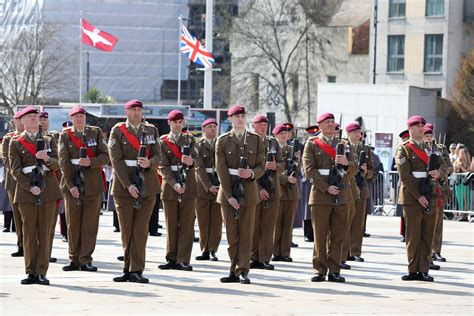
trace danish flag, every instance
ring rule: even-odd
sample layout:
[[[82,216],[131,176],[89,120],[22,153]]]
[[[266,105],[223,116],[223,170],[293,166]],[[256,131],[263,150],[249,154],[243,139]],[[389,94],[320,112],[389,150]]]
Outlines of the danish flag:
[[[202,45],[199,40],[197,40],[194,36],[190,34],[187,28],[183,24],[181,31],[181,52],[185,53],[190,60],[194,62],[207,68],[210,68],[214,62],[214,58]]]
[[[101,50],[110,52],[114,47],[118,41],[118,39],[112,35],[101,30],[93,26],[83,19],[82,20],[81,26],[82,30],[82,43],[83,43]]]

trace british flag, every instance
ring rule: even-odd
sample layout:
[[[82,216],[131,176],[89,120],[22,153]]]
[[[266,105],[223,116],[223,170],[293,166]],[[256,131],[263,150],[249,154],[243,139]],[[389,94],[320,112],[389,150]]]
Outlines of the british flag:
[[[190,34],[188,30],[183,24],[181,31],[181,52],[185,53],[190,60],[207,68],[211,67],[214,62],[214,58],[191,33]]]

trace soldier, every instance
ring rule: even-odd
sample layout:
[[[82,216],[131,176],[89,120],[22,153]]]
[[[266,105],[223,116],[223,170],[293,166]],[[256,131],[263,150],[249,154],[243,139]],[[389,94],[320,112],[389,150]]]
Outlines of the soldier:
[[[364,154],[366,162],[362,165],[358,165],[359,170],[358,171],[355,178],[355,182],[360,192],[360,199],[355,200],[355,207],[352,219],[348,224],[349,240],[349,255],[348,260],[351,261],[364,262],[364,260],[361,256],[366,208],[367,197],[369,199],[369,193],[367,181],[369,179],[370,180],[373,176],[372,155],[369,147],[362,142],[362,136],[361,128],[358,123],[354,122],[347,125],[346,130],[351,148],[357,158]]]
[[[298,209],[303,207],[304,215],[303,226],[304,234],[304,238],[305,242],[314,242],[314,235],[312,223],[311,218],[311,211],[310,206],[306,203],[309,199],[311,188],[311,184],[309,180],[303,175],[301,193],[301,198],[298,204]],[[318,125],[312,125],[305,128],[307,139],[312,136],[316,136],[320,133]]]
[[[143,277],[143,272],[145,265],[146,245],[148,234],[148,226],[157,195],[160,191],[159,181],[156,173],[160,158],[160,154],[158,142],[159,136],[156,127],[143,121],[143,103],[138,100],[130,100],[125,105],[125,114],[127,118],[126,122],[116,124],[111,131],[108,146],[110,159],[113,169],[113,176],[114,180],[111,188],[117,210],[124,253],[124,264],[123,275],[113,279],[114,282],[129,282],[148,283],[148,279]]]
[[[332,282],[345,282],[345,278],[340,275],[340,267],[343,241],[346,230],[349,205],[353,200],[349,182],[349,178],[355,174],[357,170],[356,163],[352,155],[336,155],[335,148],[338,142],[335,136],[335,126],[334,115],[330,113],[323,113],[318,118],[317,122],[321,131],[320,135],[309,139],[306,143],[303,155],[303,164],[306,177],[310,179],[312,183],[311,193],[308,203],[311,207],[311,215],[315,238],[313,253],[313,267],[316,273],[311,281],[320,282],[325,280],[329,270],[328,280]],[[329,176],[333,168],[337,168],[338,176],[343,178],[339,185],[329,184]]]
[[[51,244],[50,237],[56,201],[62,197],[54,172],[59,169],[56,144],[51,137],[39,133],[39,123],[38,110],[32,107],[26,107],[19,116],[25,128],[24,132],[10,141],[9,154],[11,171],[17,182],[14,201],[18,206],[23,222],[23,238],[25,265],[27,276],[20,284],[34,284],[49,285],[50,281],[46,277],[49,265],[48,261]],[[45,149],[37,151],[37,145],[41,144],[43,140]]]
[[[227,112],[228,118],[232,125],[232,130],[220,136],[217,141],[216,148],[216,166],[221,185],[218,193],[217,202],[221,204],[222,216],[225,224],[228,244],[228,251],[231,263],[229,276],[220,279],[221,283],[239,282],[243,284],[251,284],[248,276],[251,251],[253,226],[256,206],[259,202],[258,186],[256,181],[263,175],[265,166],[264,146],[261,138],[256,134],[249,132],[245,129],[246,112],[244,107],[235,104]]]
[[[400,240],[401,242],[405,242],[405,238],[406,230],[405,220],[403,214],[402,206],[397,202],[397,213],[400,213],[400,233],[401,237]],[[409,131],[407,130],[403,130],[399,135],[399,136],[402,141],[402,143],[406,142],[410,137]],[[400,181],[398,178],[397,189],[398,195],[399,193],[400,185]],[[395,159],[394,157],[394,170],[396,170],[396,166]]]
[[[161,159],[159,171],[163,177],[161,198],[163,202],[167,231],[167,239],[166,264],[159,265],[159,269],[172,269],[188,271],[193,271],[190,262],[193,243],[195,212],[196,184],[194,169],[197,158],[194,138],[187,133],[182,133],[185,122],[183,113],[178,110],[174,110],[168,113],[168,124],[170,127],[170,134],[162,136],[160,140]]]
[[[63,267],[63,271],[70,271],[79,270],[93,272],[97,271],[97,267],[92,265],[92,253],[94,252],[99,225],[100,210],[103,192],[106,190],[105,177],[102,170],[103,165],[109,163],[107,144],[104,138],[102,131],[99,127],[86,125],[86,110],[79,106],[75,106],[68,112],[74,126],[65,129],[60,133],[59,148],[59,161],[63,175],[60,186],[65,200],[65,208],[68,230],[69,259],[70,263]],[[86,152],[85,158],[80,156],[81,150]]]
[[[18,208],[18,204],[14,202],[14,199],[16,187],[16,179],[12,176],[9,158],[9,147],[10,141],[13,137],[17,137],[19,135],[24,131],[24,127],[19,116],[21,112],[16,112],[13,117],[13,126],[15,127],[15,131],[7,134],[3,139],[2,146],[2,157],[6,173],[5,186],[12,208],[14,224],[15,224],[17,239],[17,251],[10,254],[13,257],[21,257],[24,255],[23,240],[23,224],[22,220],[21,215]]]
[[[274,266],[269,263],[272,257],[275,226],[278,213],[280,196],[281,194],[278,175],[285,170],[281,149],[276,139],[272,137],[266,136],[268,128],[268,120],[266,116],[259,114],[252,119],[252,126],[254,130],[261,138],[264,146],[266,159],[264,175],[257,180],[260,198],[260,203],[257,205],[255,213],[250,267],[252,269],[259,269],[274,270]]]
[[[432,247],[432,259],[435,261],[444,262],[447,260],[441,254],[442,241],[443,235],[443,225],[444,207],[445,203],[449,198],[450,194],[450,190],[448,181],[448,177],[453,173],[453,167],[451,161],[449,157],[449,152],[443,144],[435,144],[437,147],[436,151],[438,151],[448,168],[448,173],[445,178],[440,178],[439,181],[441,188],[442,198],[443,204],[442,202],[441,207],[437,208],[435,229]],[[433,139],[433,124],[426,124],[425,129],[424,136],[424,140],[427,144],[431,146]],[[431,264],[429,269],[431,269],[437,265]]]
[[[429,149],[423,140],[424,133],[425,119],[418,114],[409,118],[407,122],[408,128],[410,135],[410,139],[398,147],[396,157],[396,163],[401,182],[399,198],[399,202],[403,207],[403,214],[405,218],[406,226],[406,239],[408,262],[408,274],[401,277],[405,281],[416,280],[432,282],[435,280],[428,273],[431,260],[431,250],[436,220],[436,214],[439,202],[441,202],[441,196],[438,196],[436,186],[431,182],[431,192],[427,196],[421,194],[421,179],[429,177],[435,181],[440,178],[446,177],[447,173],[447,167],[442,158],[438,156],[436,161],[438,169],[427,172],[429,159],[427,153]]]
[[[196,165],[197,187],[198,197],[196,203],[196,214],[198,222],[202,255],[196,257],[196,260],[207,260],[218,261],[216,254],[221,239],[222,231],[222,217],[220,207],[216,200],[220,185],[215,167],[215,146],[218,126],[216,120],[211,118],[206,120],[201,124],[204,136],[196,143],[198,157]]]
[[[290,173],[285,171],[278,174],[281,194],[275,229],[273,244],[273,256],[272,261],[276,261],[293,262],[290,256],[292,240],[293,222],[294,224],[298,201],[300,197],[300,188],[297,180],[297,176],[299,172],[300,153],[297,149],[293,150],[293,147],[286,143],[290,135],[286,126],[282,124],[275,126],[272,132],[274,136],[277,140],[282,152],[283,160],[293,164],[295,159],[297,170]],[[294,157],[291,156],[294,152]]]

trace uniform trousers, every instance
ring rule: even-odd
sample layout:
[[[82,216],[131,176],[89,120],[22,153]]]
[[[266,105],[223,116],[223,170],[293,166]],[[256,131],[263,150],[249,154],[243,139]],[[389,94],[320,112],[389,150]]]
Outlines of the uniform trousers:
[[[196,198],[196,215],[198,223],[199,228],[200,242],[201,251],[212,251],[217,252],[221,240],[222,234],[222,216],[220,206],[218,203],[213,200],[201,198]]]

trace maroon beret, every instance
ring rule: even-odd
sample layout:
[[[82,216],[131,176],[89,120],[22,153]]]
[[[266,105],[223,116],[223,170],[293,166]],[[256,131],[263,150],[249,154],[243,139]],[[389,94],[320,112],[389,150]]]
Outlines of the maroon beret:
[[[179,110],[173,110],[168,113],[168,120],[170,121],[174,121],[184,119],[184,113]]]
[[[244,107],[240,105],[235,105],[228,109],[227,115],[230,116],[228,117],[238,114],[246,114],[246,112]]]
[[[72,117],[73,116],[77,114],[86,114],[86,110],[80,106],[74,106],[68,113],[68,115]]]
[[[418,115],[413,115],[415,116],[411,116],[407,121],[407,125],[410,126],[416,125],[421,123],[421,124],[425,125],[426,123],[426,121],[422,116]]]
[[[434,124],[430,123],[427,123],[425,126],[425,128],[430,128],[432,131],[434,128]]]
[[[252,120],[252,123],[259,123],[263,122],[268,123],[268,120],[266,116],[261,114],[257,114]]]
[[[32,113],[38,114],[39,112],[39,110],[38,109],[33,107],[34,106],[28,106],[19,113],[18,118],[21,118],[26,115]]]
[[[48,112],[44,111],[42,111],[38,114],[40,114],[40,118],[49,118],[49,116]]]
[[[141,101],[135,99],[133,100],[128,101],[125,105],[125,109],[130,109],[138,107],[143,108],[143,105]]]
[[[425,125],[424,129],[424,133],[425,135],[428,134],[433,134],[433,128],[429,126],[427,125],[429,124]],[[430,125],[432,125],[431,123]]]
[[[15,112],[15,114],[13,115],[13,119],[20,119],[21,118],[20,113],[21,115],[21,111],[19,111]]]
[[[399,134],[400,139],[401,138],[402,139],[408,137],[409,137],[409,131],[407,130],[405,130],[403,131]]]
[[[217,121],[213,118],[208,118],[210,119],[206,119],[201,125],[203,127],[207,126],[205,125],[213,124],[217,125]]]
[[[288,122],[289,123],[286,123],[282,124],[286,126],[288,131],[289,131],[293,130],[294,126],[293,124]]]
[[[273,135],[277,135],[284,131],[289,131],[287,125],[285,124],[279,124],[275,126],[272,131]]]
[[[361,129],[360,125],[356,122],[352,122],[347,125],[345,129],[347,133],[353,132],[354,131],[359,130]]]
[[[319,131],[319,127],[317,125],[313,125],[311,126],[310,126],[306,128],[305,127],[305,131],[312,134],[313,133],[315,133]]]
[[[327,113],[329,112],[325,113],[324,113],[320,115],[317,119],[317,123],[323,122],[324,121],[328,119],[334,119],[334,115],[331,113]]]

